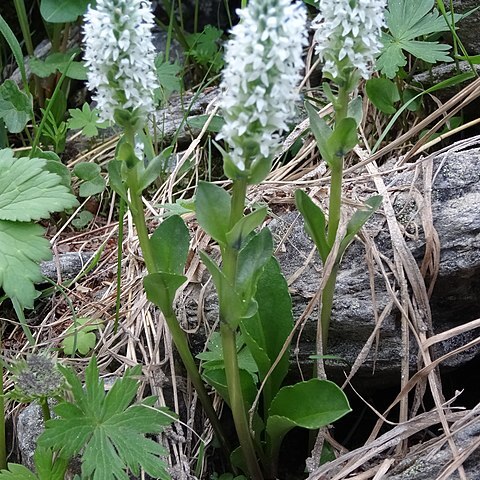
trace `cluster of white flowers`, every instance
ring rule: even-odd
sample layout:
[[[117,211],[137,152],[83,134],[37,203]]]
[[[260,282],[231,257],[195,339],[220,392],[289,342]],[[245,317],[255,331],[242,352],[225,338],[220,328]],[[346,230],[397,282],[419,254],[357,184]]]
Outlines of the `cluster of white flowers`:
[[[232,28],[231,37],[227,45],[225,57],[226,65],[221,86],[224,92],[220,104],[223,111],[225,123],[218,137],[226,140],[232,148],[229,157],[238,170],[245,171],[252,163],[271,158],[279,146],[280,134],[288,128],[287,123],[294,115],[295,103],[299,96],[297,86],[301,79],[300,73],[303,67],[302,52],[306,41],[306,11],[304,5],[300,2],[293,3],[289,0],[249,0],[247,8],[238,11],[241,22]]]
[[[386,4],[386,0],[319,0],[318,4],[319,12],[312,25],[316,30],[314,38],[316,45],[316,52],[324,63],[323,71],[330,74],[333,79],[340,77],[342,73],[341,66],[348,64],[347,68],[355,67],[363,78],[369,79],[375,55],[381,51],[382,45],[380,40],[381,30],[385,25],[384,15]]]
[[[125,109],[146,115],[154,111],[153,93],[158,84],[154,68],[155,51],[152,42],[151,29],[155,21],[148,2],[144,0],[97,0],[95,8],[90,7],[85,16],[84,36],[85,40],[85,62],[88,68],[88,89],[97,91],[94,98],[100,111],[101,120],[113,121],[115,109]]]

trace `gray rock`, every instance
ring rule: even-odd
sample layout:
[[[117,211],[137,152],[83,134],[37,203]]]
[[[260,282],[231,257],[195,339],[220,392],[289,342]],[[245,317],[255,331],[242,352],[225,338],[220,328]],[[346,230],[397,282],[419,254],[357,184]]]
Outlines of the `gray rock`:
[[[436,441],[430,442],[426,445],[416,445],[399,464],[392,473],[394,473],[385,477],[390,480],[430,480],[439,478],[443,471],[452,464],[453,460],[452,452],[447,442],[444,441],[443,446],[439,448]],[[480,479],[480,449],[474,447],[480,441],[480,417],[477,416],[472,423],[463,428],[457,433],[453,435],[453,439],[457,447],[459,452],[465,452],[469,450],[473,450],[471,454],[463,463],[463,467],[467,478],[472,480],[476,479]],[[460,478],[457,471],[448,477],[451,480],[457,480]]]
[[[70,280],[76,277],[85,267],[92,258],[94,254],[93,252],[84,252],[80,253],[76,252],[71,252],[58,255],[54,260],[41,262],[40,264],[41,274],[54,281],[58,281],[59,273],[62,281],[66,280]]]
[[[33,458],[35,451],[38,438],[44,429],[44,423],[42,415],[41,408],[38,404],[34,403],[29,405],[19,414],[16,426],[17,439],[19,451],[21,452],[22,464],[34,471],[34,463]]]

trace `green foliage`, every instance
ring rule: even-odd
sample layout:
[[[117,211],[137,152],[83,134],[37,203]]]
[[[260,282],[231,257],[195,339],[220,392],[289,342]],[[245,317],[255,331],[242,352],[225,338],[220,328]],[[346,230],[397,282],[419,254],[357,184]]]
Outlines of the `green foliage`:
[[[61,344],[62,349],[66,355],[73,355],[78,352],[79,354],[84,355],[88,354],[95,346],[97,338],[94,332],[102,328],[102,323],[87,317],[76,318],[76,321],[66,329],[64,338]]]
[[[351,411],[347,398],[341,389],[331,381],[314,379],[304,382],[300,382],[292,386],[283,387],[274,398],[270,407],[266,428],[267,438],[267,447],[275,461],[282,441],[287,432],[296,427],[311,429],[317,429],[334,422]]]
[[[159,434],[173,420],[173,414],[166,409],[153,408],[154,398],[149,397],[140,404],[133,404],[139,385],[137,378],[141,373],[141,365],[128,369],[123,377],[117,380],[109,391],[105,393],[104,382],[100,379],[96,360],[93,356],[85,372],[85,387],[71,368],[60,367],[71,389],[73,401],[62,401],[53,409],[58,417],[47,421],[45,430],[38,439],[38,444],[42,447],[51,448],[59,453],[60,457],[68,459],[80,453],[82,461],[82,477],[98,480],[128,480],[126,472],[127,467],[134,475],[139,476],[141,466],[150,476],[166,480],[170,478],[161,457],[167,453],[160,444],[145,436],[149,434]]]
[[[90,1],[91,0],[41,0],[40,5],[40,12],[44,20],[51,23],[58,23],[75,22],[79,16],[84,14]]]
[[[89,197],[101,193],[105,189],[106,183],[104,179],[101,175],[101,169],[98,164],[91,162],[82,162],[75,165],[73,172],[77,177],[83,181],[80,186],[79,191],[79,196],[84,197]]]
[[[384,113],[389,114],[394,114],[396,111],[395,103],[400,101],[400,95],[396,84],[392,81],[386,78],[371,78],[366,83],[366,92],[368,97],[375,107]]]
[[[41,135],[43,140],[52,145],[56,153],[60,153],[64,151],[65,147],[67,131],[67,126],[66,122],[57,120],[56,116],[52,110],[47,110],[41,109],[41,111],[44,116],[44,122],[42,122],[42,130]]]
[[[292,305],[287,283],[275,258],[271,256],[259,277],[256,287],[255,298],[258,308],[254,316],[241,320],[241,330],[248,348],[256,363],[261,381],[268,379],[263,391],[264,399],[264,409],[268,410],[271,400],[280,388],[289,368],[289,348],[282,354],[274,370],[269,372],[279,355],[293,327]]]
[[[384,33],[382,39],[384,46],[380,55],[377,60],[376,67],[381,73],[392,79],[396,76],[400,68],[406,65],[407,61],[404,51],[428,63],[445,62],[453,61],[447,53],[450,47],[436,41],[414,40],[438,33],[448,31],[449,28],[444,18],[436,11],[431,11],[434,7],[434,0],[419,0],[413,2],[409,0],[389,0],[385,17],[389,33]],[[458,22],[463,15],[454,14],[454,21]]]
[[[144,286],[148,299],[156,305],[167,315],[172,311],[172,306],[177,289],[188,279],[183,274],[188,255],[190,238],[188,230],[180,216],[172,215],[161,223],[149,240],[157,272],[148,274],[144,279]]]
[[[230,206],[230,195],[222,188],[214,184],[200,181],[198,185],[195,203],[195,208],[198,222],[204,231],[214,239],[221,245],[225,245],[227,241],[226,235],[229,230]]]
[[[78,213],[72,221],[72,225],[77,229],[81,229],[85,227],[91,222],[94,217],[93,213],[87,210],[83,210]]]
[[[86,68],[82,62],[76,61],[69,62],[75,51],[68,51],[70,52],[62,53],[56,52],[50,54],[43,60],[33,57],[31,58],[29,63],[32,73],[41,78],[49,77],[49,76],[58,72],[65,73],[68,78],[79,80],[86,80],[87,77],[86,72]]]
[[[155,65],[156,73],[160,86],[155,91],[155,100],[157,103],[164,104],[169,98],[173,92],[181,91],[182,86],[182,79],[178,76],[182,69],[181,66],[176,63],[172,63],[164,60],[163,54],[159,54],[155,59]]]
[[[43,228],[30,222],[44,218],[48,218],[51,212],[57,212],[77,205],[77,200],[63,184],[61,177],[45,169],[47,160],[39,158],[15,158],[11,149],[0,150],[0,170],[2,174],[0,181],[0,284],[9,297],[18,301],[22,308],[33,308],[33,301],[37,294],[33,284],[41,280],[39,262],[51,258],[49,242],[43,238]]]
[[[14,133],[19,133],[24,129],[28,121],[32,120],[33,114],[33,108],[31,96],[20,90],[14,81],[10,80],[6,80],[0,87],[0,119],[3,119],[9,132]]]
[[[97,136],[99,132],[99,129],[104,129],[108,127],[108,122],[99,122],[99,112],[95,107],[92,111],[89,105],[86,101],[83,105],[81,110],[77,108],[73,109],[69,109],[70,117],[67,123],[68,128],[73,130],[80,129],[83,135],[89,138]]]
[[[187,37],[188,47],[187,56],[191,57],[200,66],[206,69],[210,69],[212,73],[218,73],[222,68],[224,64],[220,51],[220,40],[223,34],[223,31],[211,25],[206,25],[201,33],[191,34]]]

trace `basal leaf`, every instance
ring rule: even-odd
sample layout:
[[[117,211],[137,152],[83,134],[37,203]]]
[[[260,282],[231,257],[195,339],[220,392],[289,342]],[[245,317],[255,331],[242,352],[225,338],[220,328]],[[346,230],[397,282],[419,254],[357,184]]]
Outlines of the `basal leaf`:
[[[12,150],[6,149],[0,151],[0,170],[2,174],[0,178],[0,219],[4,220],[25,221],[38,220],[42,218],[48,218],[51,212],[61,211],[77,206],[78,203],[76,199],[65,186],[61,184],[62,178],[45,170],[46,160],[37,158],[23,158],[15,159]]]
[[[371,78],[366,83],[366,92],[370,100],[376,108],[385,113],[390,114],[394,114],[396,111],[395,103],[401,99],[396,84],[391,80],[384,78]]]
[[[318,148],[323,159],[330,165],[333,159],[333,154],[329,146],[328,141],[332,134],[332,129],[328,125],[324,119],[319,117],[318,113],[315,109],[309,102],[305,102],[305,106],[309,117],[311,130],[314,135]]]
[[[25,127],[27,122],[31,120],[33,116],[32,101],[31,97],[19,89],[15,82],[11,80],[7,80],[2,84],[0,86],[0,119],[3,119],[9,132],[14,133],[20,133]]]
[[[50,243],[43,236],[44,231],[41,226],[29,223],[23,223],[0,220],[0,285],[8,297],[17,299],[22,308],[33,308],[33,301],[39,295],[33,284],[42,281],[39,264],[43,260],[49,260],[51,256]]]
[[[108,126],[108,122],[100,122],[98,110],[95,107],[92,111],[89,105],[86,101],[83,105],[81,110],[77,108],[73,109],[69,109],[70,118],[68,120],[67,124],[70,129],[82,129],[82,134],[89,138],[97,136],[99,133],[98,129],[103,129]]]
[[[170,159],[172,155],[173,150],[172,146],[165,148],[159,155],[154,157],[149,161],[147,166],[141,174],[139,180],[138,185],[139,183],[138,192],[139,194],[149,186],[159,177],[161,173],[165,171],[165,166],[168,165]]]
[[[275,258],[271,257],[267,263],[257,283],[255,297],[258,307],[258,312],[253,316],[241,321],[241,330],[246,343],[258,367],[260,380],[264,380],[281,351],[293,327],[293,320],[291,299],[286,281]],[[276,367],[270,375],[264,389],[264,404],[267,409],[271,400],[281,386],[289,367],[289,349],[286,349]]]
[[[406,57],[402,51],[402,49],[399,44],[394,42],[392,37],[386,34],[384,34],[382,38],[387,39],[388,43],[383,42],[385,46],[376,61],[376,68],[383,74],[392,80],[396,75],[398,69],[406,65],[407,61]]]
[[[267,447],[275,462],[276,461],[281,443],[286,433],[294,427],[301,427],[309,429],[317,429],[332,423],[351,411],[347,398],[341,389],[332,382],[327,380],[312,379],[305,382],[300,382],[292,386],[283,387],[272,401],[269,412],[266,429],[267,435]]]

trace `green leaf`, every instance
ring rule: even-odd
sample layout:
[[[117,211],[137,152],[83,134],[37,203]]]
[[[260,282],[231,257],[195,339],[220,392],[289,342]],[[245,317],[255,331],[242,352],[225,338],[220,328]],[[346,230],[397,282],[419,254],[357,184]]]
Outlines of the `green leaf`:
[[[51,259],[50,243],[43,236],[44,231],[41,226],[29,223],[0,220],[0,285],[8,297],[17,299],[22,308],[33,308],[33,301],[38,295],[34,287],[34,283],[40,282],[42,278],[39,265],[41,261]]]
[[[182,71],[182,67],[176,63],[165,62],[163,54],[158,54],[154,61],[156,72],[160,87],[154,91],[156,101],[160,103],[165,103],[173,92],[180,91],[182,87],[182,81],[178,74]]]
[[[264,221],[267,213],[267,207],[261,207],[247,215],[243,216],[226,235],[227,243],[233,248],[239,250],[243,245],[248,235]]]
[[[176,215],[172,215],[163,221],[157,228],[150,239],[150,243],[153,254],[155,258],[156,267],[159,272],[182,275],[184,270],[188,255],[190,238],[188,229],[182,219]]]
[[[77,229],[81,229],[88,225],[92,220],[94,217],[93,213],[87,210],[83,210],[78,213],[72,221],[72,225]]]
[[[33,117],[32,98],[28,95],[19,89],[15,82],[11,80],[7,80],[2,84],[0,86],[0,119],[3,119],[7,128],[10,133],[18,133],[22,131],[26,125]]]
[[[7,466],[8,470],[0,470],[0,480],[39,480],[39,478],[34,474],[26,467],[22,465],[18,464],[9,463]]]
[[[351,411],[347,398],[341,389],[332,382],[327,380],[312,379],[306,382],[302,382],[281,389],[271,403],[266,428],[268,449],[272,454],[275,462],[282,441],[287,432],[295,427],[301,427],[309,429],[317,429],[332,423]]]
[[[72,390],[73,402],[63,401],[53,408],[58,417],[46,422],[46,428],[37,441],[39,445],[59,451],[62,458],[69,458],[81,452],[82,458],[82,477],[100,480],[127,480],[126,470],[130,469],[137,476],[141,466],[151,477],[169,479],[165,464],[161,458],[166,452],[162,445],[145,436],[160,434],[166,425],[170,424],[173,415],[165,409],[158,409],[145,405],[131,405],[136,395],[139,385],[137,378],[141,371],[141,366],[127,369],[123,378],[117,380],[109,391],[105,392],[103,382],[99,377],[96,360],[93,356],[86,371],[84,388],[73,370],[65,367],[60,367]]]
[[[147,166],[141,174],[138,183],[139,183],[138,192],[139,194],[154,182],[164,170],[166,165],[168,165],[168,162],[172,155],[173,149],[173,145],[165,149],[158,155],[153,158],[149,161]]]
[[[220,244],[224,246],[227,242],[226,235],[229,230],[230,208],[230,195],[222,188],[212,183],[200,181],[198,184],[195,202],[195,208],[198,222],[204,231]]]
[[[305,106],[309,117],[311,130],[314,135],[319,150],[322,157],[330,166],[333,159],[333,155],[331,150],[329,147],[328,141],[332,134],[332,130],[323,119],[319,117],[317,112],[309,102],[305,102]]]
[[[295,199],[297,208],[303,217],[307,234],[311,237],[315,244],[323,263],[325,263],[331,249],[327,242],[326,229],[326,220],[323,212],[304,191],[298,189],[295,193]]]
[[[354,118],[358,127],[361,124],[363,116],[363,100],[361,96],[357,96],[351,100],[348,105],[347,113],[347,117]]]
[[[267,263],[257,283],[255,297],[258,307],[257,314],[247,319],[243,319],[241,323],[241,330],[246,343],[258,367],[261,382],[265,379],[271,367],[280,353],[293,327],[292,305],[287,283],[275,258],[271,257]],[[268,379],[263,392],[265,409],[269,407],[271,400],[275,395],[280,387],[289,369],[289,349],[287,349]]]
[[[40,78],[45,78],[57,72],[64,73],[66,72],[66,76],[73,79],[82,81],[87,79],[87,71],[85,66],[82,62],[74,61],[70,61],[74,52],[70,51],[69,52],[63,53],[56,52],[49,55],[43,60],[34,57],[30,58],[29,63],[31,71]]]
[[[61,184],[62,178],[45,170],[46,160],[37,158],[23,158],[15,159],[12,150],[6,149],[0,151],[0,170],[2,174],[0,178],[0,220],[26,221],[37,220],[44,218],[48,218],[51,212],[56,212],[77,206],[78,203],[76,199],[65,186]]]
[[[49,449],[42,448],[41,446],[37,446],[34,455],[34,461],[36,470],[38,474],[39,480],[64,480],[66,471],[68,467],[68,461],[59,457],[55,457],[55,461],[51,461],[54,459],[53,452]]]
[[[209,271],[210,274],[215,285],[220,305],[224,308],[223,316],[225,317],[220,319],[228,324],[233,328],[237,328],[239,321],[244,315],[252,314],[255,312],[250,312],[251,308],[251,304],[243,300],[226,277],[213,260],[205,253],[201,251],[200,256],[202,261]]]
[[[103,129],[108,126],[108,122],[99,122],[99,111],[95,108],[91,110],[89,105],[86,101],[83,105],[81,110],[77,108],[75,109],[68,109],[71,117],[67,122],[68,128],[73,130],[80,129],[84,135],[89,138],[94,137],[98,135],[98,129]]]
[[[385,78],[371,78],[366,83],[366,92],[370,100],[377,109],[387,114],[394,114],[396,111],[395,103],[401,100],[396,84],[390,80]]]
[[[225,371],[222,367],[217,369],[212,369],[204,372],[203,376],[208,383],[213,387],[228,405],[230,405],[230,400]],[[245,370],[241,369],[239,372],[241,388],[246,409],[250,408],[256,396],[257,392],[256,382],[250,373]]]
[[[101,175],[101,170],[100,166],[92,162],[82,162],[75,165],[73,172],[77,177],[83,181],[79,189],[79,195],[83,197],[93,196],[102,192],[106,188],[106,183],[104,179]]]
[[[450,47],[433,41],[414,40],[418,38],[446,31],[450,29],[443,16],[439,14],[436,10],[432,11],[434,7],[434,0],[419,0],[413,2],[409,0],[389,0],[385,16],[389,32],[383,34],[382,41],[384,46],[380,55],[377,60],[376,68],[389,78],[394,78],[400,68],[406,65],[406,59],[403,50],[429,63],[434,63],[442,61],[446,62],[453,61],[446,53]],[[454,23],[462,19],[462,15],[454,14]]]
[[[112,189],[121,197],[122,197],[124,201],[128,203],[128,197],[127,190],[122,178],[122,162],[117,160],[111,160],[108,164],[109,184]]]
[[[81,355],[85,355],[91,351],[95,346],[97,339],[94,332],[99,330],[102,326],[102,322],[86,317],[76,318],[76,322],[69,326],[65,332],[65,337],[61,344],[63,350],[66,355],[72,355],[78,351]]]
[[[328,141],[328,147],[335,157],[342,158],[354,148],[358,144],[357,127],[355,119],[347,117],[342,119],[336,126],[331,136]]]
[[[271,233],[268,228],[264,228],[258,234],[254,235],[244,247],[240,251],[238,255],[235,286],[236,290],[244,302],[250,303],[252,298],[255,294],[258,279],[262,273],[264,267],[270,259],[273,252],[273,242]]]
[[[51,151],[43,151],[37,148],[32,156],[36,158],[42,158],[47,160],[44,170],[57,175],[62,178],[60,183],[70,190],[71,190],[71,176],[70,171],[67,166],[62,163],[60,158],[55,152]]]
[[[44,20],[50,23],[62,23],[75,22],[77,18],[85,13],[90,0],[41,0],[40,9],[41,14]]]
[[[383,200],[382,196],[377,195],[369,198],[365,203],[364,207],[357,210],[347,224],[347,229],[345,236],[340,245],[338,254],[338,258],[341,258],[347,247],[353,240],[355,236],[362,227],[380,206]]]
[[[161,272],[157,272],[144,277],[143,283],[148,299],[165,313],[171,311],[176,292],[179,287],[186,282],[187,277],[178,274]]]
[[[201,130],[204,126],[208,119],[210,120],[209,124],[207,128],[207,131],[215,133],[218,133],[224,125],[225,121],[222,116],[214,115],[212,119],[210,115],[199,115],[197,116],[189,117],[187,121],[187,125],[192,128],[195,128]]]

